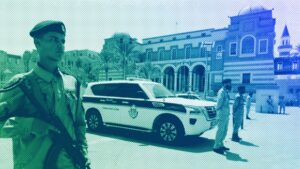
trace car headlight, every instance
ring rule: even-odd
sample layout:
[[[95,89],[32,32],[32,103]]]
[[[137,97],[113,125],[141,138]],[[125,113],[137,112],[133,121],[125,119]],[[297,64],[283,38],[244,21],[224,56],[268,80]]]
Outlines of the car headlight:
[[[186,106],[186,110],[189,112],[191,113],[189,114],[200,114],[205,112],[205,108],[201,107],[190,106]]]

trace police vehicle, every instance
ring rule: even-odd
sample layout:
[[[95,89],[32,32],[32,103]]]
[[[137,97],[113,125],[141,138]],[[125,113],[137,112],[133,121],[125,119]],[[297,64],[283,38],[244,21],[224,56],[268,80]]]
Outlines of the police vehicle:
[[[215,103],[203,100],[194,100],[177,97],[161,84],[150,81],[140,80],[122,80],[118,81],[111,81],[95,82],[89,83],[83,96],[83,104],[86,114],[87,125],[90,130],[95,131],[99,130],[103,127],[117,127],[148,132],[152,132],[156,134],[160,140],[166,143],[175,143],[185,136],[199,136],[204,132],[213,128],[216,124],[216,116]]]

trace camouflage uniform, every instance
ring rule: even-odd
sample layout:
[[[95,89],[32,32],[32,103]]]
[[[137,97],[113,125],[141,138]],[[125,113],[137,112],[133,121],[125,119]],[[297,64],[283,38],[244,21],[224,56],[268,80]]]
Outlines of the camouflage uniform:
[[[40,66],[36,66],[31,72],[14,76],[10,82],[10,87],[5,91],[0,93],[0,117],[4,114],[14,112],[19,112],[22,114],[34,113],[36,109],[28,99],[18,85],[26,80],[30,79],[34,82],[32,85],[33,95],[44,104],[43,105],[51,113],[57,115],[64,125],[73,139],[79,141],[82,150],[87,158],[87,143],[85,135],[86,131],[86,125],[84,115],[84,111],[82,107],[81,102],[76,95],[76,79],[70,75],[66,75],[57,70],[54,74],[47,71]],[[7,120],[0,122],[0,137],[5,138],[12,138],[13,144],[13,151],[14,169],[42,169],[44,166],[44,161],[48,151],[52,143],[50,136],[49,131],[56,130],[53,126],[36,118],[28,117],[12,117]],[[57,164],[58,169],[71,169],[75,168],[68,154],[64,150],[59,153]]]

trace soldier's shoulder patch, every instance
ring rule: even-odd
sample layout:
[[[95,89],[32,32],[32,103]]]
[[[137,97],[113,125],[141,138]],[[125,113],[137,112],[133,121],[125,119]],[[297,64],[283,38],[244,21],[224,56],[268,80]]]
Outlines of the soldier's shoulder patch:
[[[9,80],[2,88],[1,90],[4,91],[8,91],[13,89],[20,85],[24,79],[24,74],[18,74],[16,75]]]

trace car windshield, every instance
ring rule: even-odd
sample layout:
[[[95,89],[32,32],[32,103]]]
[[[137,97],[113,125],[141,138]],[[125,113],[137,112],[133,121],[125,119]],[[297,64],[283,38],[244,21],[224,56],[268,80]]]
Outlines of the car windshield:
[[[144,85],[149,92],[150,92],[152,96],[156,98],[160,98],[175,97],[175,95],[162,85],[160,84],[154,84],[156,83],[151,84],[147,83],[149,84],[144,84]]]
[[[185,98],[190,99],[198,100],[202,100],[202,98],[200,96],[192,94],[178,94],[177,97]]]

